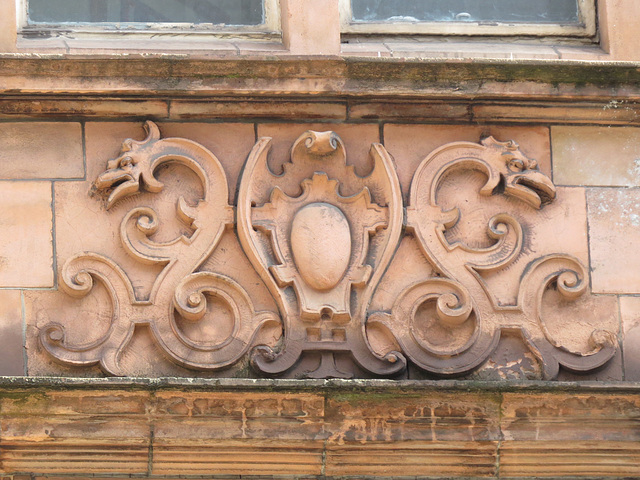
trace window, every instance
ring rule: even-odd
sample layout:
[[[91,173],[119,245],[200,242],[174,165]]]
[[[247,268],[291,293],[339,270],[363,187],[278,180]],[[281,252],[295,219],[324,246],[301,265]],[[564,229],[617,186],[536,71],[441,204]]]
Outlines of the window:
[[[343,33],[376,34],[516,35],[557,36],[595,36],[596,29],[594,0],[392,0],[341,0],[341,20]]]
[[[113,31],[122,32],[143,32],[147,34],[156,32],[205,33],[275,33],[279,28],[278,0],[21,0],[19,15],[20,31],[24,34],[32,33],[41,35],[45,32],[63,34],[71,31],[92,33]]]

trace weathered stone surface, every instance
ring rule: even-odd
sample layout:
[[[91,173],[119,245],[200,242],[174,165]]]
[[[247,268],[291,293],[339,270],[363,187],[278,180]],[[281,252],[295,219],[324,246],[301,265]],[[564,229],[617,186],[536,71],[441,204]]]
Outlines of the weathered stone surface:
[[[558,185],[607,186],[640,186],[640,129],[627,127],[595,127],[583,126],[579,127],[559,126],[552,126],[551,131],[553,154],[554,179]],[[624,109],[625,105],[612,101],[610,109]]]
[[[0,123],[0,179],[39,179],[62,178],[82,178],[84,173],[83,145],[81,123],[52,122],[29,122],[15,123]]]
[[[340,51],[340,31],[338,2],[330,0],[281,0],[284,14],[282,20],[283,45],[294,55],[337,55]]]
[[[640,381],[640,297],[620,297],[620,311],[623,334],[624,370],[624,379],[630,381]]]
[[[402,382],[392,385],[385,381],[349,382],[323,382],[261,381],[241,383],[173,380],[152,384],[102,380],[80,386],[66,379],[51,387],[35,380],[30,387],[9,385],[5,380],[0,389],[0,474],[35,474],[36,478],[94,473],[117,477],[132,473],[138,476],[254,476],[369,477],[424,477],[465,478],[613,476],[634,477],[638,476],[640,403],[636,387],[616,393],[592,386],[517,385],[497,392],[494,384],[479,382]]]
[[[491,394],[472,394],[463,398],[451,393],[440,393],[436,397],[415,392],[400,396],[391,393],[379,392],[368,394],[363,392],[330,395],[326,412],[330,435],[328,439],[325,472],[330,475],[344,475],[401,476],[405,475],[428,476],[469,475],[482,477],[496,475],[497,441],[499,437],[498,421],[499,415],[498,406]]]
[[[376,102],[360,100],[350,102],[348,110],[348,119],[353,120],[362,120],[367,121],[382,120],[400,122],[405,121],[410,118],[415,121],[450,121],[471,122],[470,105],[464,102],[431,101],[427,102],[401,101]]]
[[[21,292],[16,290],[0,290],[0,340],[2,347],[0,351],[0,376],[9,376],[13,375],[20,376],[25,375],[23,340],[23,330],[22,311]]]
[[[500,455],[501,460],[500,467],[501,477],[530,478],[627,478],[634,478],[640,475],[640,449],[637,441],[633,442],[613,441],[584,441],[568,445],[566,441],[547,440],[543,442],[520,442],[502,441]]]
[[[639,441],[640,432],[633,423],[624,419],[638,418],[640,414],[640,399],[636,395],[612,394],[606,395],[575,392],[569,395],[560,393],[545,394],[503,393],[501,428],[505,440],[514,441],[628,441]]]
[[[545,102],[541,104],[537,102],[531,104],[513,103],[507,100],[499,102],[484,102],[471,105],[473,119],[479,122],[512,122],[526,124],[547,124],[562,125],[567,123],[592,125],[597,124],[607,127],[613,125],[637,125],[640,120],[640,109],[636,103],[613,100],[609,102],[596,103],[586,102],[574,102],[557,105]],[[576,127],[557,127],[563,129]]]
[[[319,474],[322,469],[324,399],[318,395],[295,394],[281,395],[270,393],[211,393],[161,392],[156,395],[156,419],[154,429],[152,473],[162,475],[197,475],[214,473],[221,474],[269,474],[273,475],[296,474]]]
[[[446,42],[424,42],[392,40],[385,42],[393,57],[452,59],[520,59],[524,58],[531,59],[543,59],[558,58],[558,54],[552,46],[534,45],[519,45],[509,41],[508,46],[492,43],[470,42],[466,43]]]
[[[289,119],[294,120],[299,118],[345,120],[347,115],[346,103],[331,102],[287,101],[280,99],[273,100],[239,101],[219,100],[206,102],[193,100],[174,100],[171,104],[171,119],[226,118],[249,118],[256,119],[267,118],[275,120]]]
[[[37,118],[69,118],[81,115],[85,118],[115,118],[119,117],[158,118],[168,118],[168,102],[160,100],[146,99],[131,99],[127,100],[115,99],[53,99],[42,98],[37,100],[5,97],[0,99],[0,116],[13,119],[24,117]],[[37,176],[42,177],[41,173],[58,166],[56,175],[46,176],[60,178],[71,177],[75,178],[83,176],[84,170],[82,162],[81,142],[79,124],[53,123],[41,124],[55,129],[53,137],[56,142],[60,142],[61,138],[56,138],[55,133],[59,131],[63,133],[62,139],[69,136],[69,125],[75,126],[73,130],[77,130],[78,138],[73,137],[74,143],[67,145],[60,144],[56,152],[44,148],[45,156],[53,154],[61,155],[61,150],[75,148],[76,157],[66,158],[59,157],[58,163],[63,161],[70,164],[61,169],[59,165],[40,164],[36,160],[33,165],[39,165],[42,169]]]
[[[50,182],[22,182],[0,181],[0,225],[2,237],[0,244],[0,287],[52,287],[54,283],[52,233],[53,229],[51,204],[52,187]]]
[[[640,417],[640,401],[636,395],[552,394],[534,394],[504,393],[503,398],[501,424],[504,438],[500,453],[500,475],[519,477],[552,476],[636,476],[640,474],[640,450],[638,442],[640,434],[634,423],[627,420]]]
[[[2,448],[0,452],[0,465],[4,473],[24,472],[65,474],[93,472],[98,473],[146,473],[148,463],[150,427],[146,418],[146,411],[150,397],[148,392],[102,391],[84,392],[50,391],[41,392],[16,392],[0,395],[0,411]]]
[[[637,246],[640,241],[640,189],[590,188],[587,192],[591,265],[591,276],[595,293],[640,293],[640,258],[637,254]]]
[[[471,379],[498,381],[523,380],[541,380],[543,376],[541,361],[527,347],[522,337],[522,335],[516,332],[503,332],[498,345],[494,351],[482,365],[468,376]]]
[[[87,91],[86,79],[91,77],[91,94],[96,95],[149,95],[150,90],[167,96],[204,95],[286,95],[313,96],[321,94],[332,97],[344,95],[370,96],[383,99],[401,96],[493,99],[501,97],[526,101],[563,100],[575,101],[577,82],[581,99],[623,98],[633,101],[637,98],[639,73],[633,64],[600,64],[596,66],[588,62],[553,62],[540,66],[506,60],[499,62],[446,62],[436,58],[409,62],[402,58],[354,58],[344,59],[331,55],[323,57],[273,56],[233,58],[223,55],[204,58],[198,55],[177,60],[175,56],[158,54],[154,56],[137,54],[123,62],[120,55],[88,58],[78,55],[67,57],[4,57],[0,62],[0,71],[3,77],[2,92],[11,94],[38,91],[47,94],[85,95]],[[215,49],[216,43],[206,42],[207,50]],[[237,55],[237,50],[230,44],[232,57]],[[122,39],[121,46],[127,46],[128,39]],[[188,44],[182,43],[186,54],[189,50]],[[451,84],[453,78],[457,82],[454,89]]]
[[[398,444],[378,442],[347,444],[327,447],[325,473],[340,478],[344,476],[354,476],[358,478],[375,478],[379,476],[386,478],[441,478],[496,478],[497,442],[434,442],[404,441]]]

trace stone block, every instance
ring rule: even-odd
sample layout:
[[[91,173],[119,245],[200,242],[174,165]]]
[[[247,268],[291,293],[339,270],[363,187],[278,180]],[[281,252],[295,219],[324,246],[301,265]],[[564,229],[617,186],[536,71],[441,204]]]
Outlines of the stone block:
[[[640,242],[640,189],[591,188],[587,192],[591,268],[594,293],[640,293],[640,255],[638,255],[638,246]]]
[[[640,402],[637,395],[631,394],[561,393],[513,393],[505,392],[503,396],[501,424],[503,436],[500,459],[500,472],[508,477],[567,476],[631,476],[635,478],[640,472],[638,460],[640,452],[639,444],[640,434],[634,423],[628,418],[636,418],[640,413]]]
[[[628,418],[634,418],[640,415],[640,398],[633,394],[613,394],[599,395],[591,393],[574,393],[570,395],[562,393],[515,393],[504,392],[503,397],[501,427],[505,441],[536,441],[541,442],[554,441],[610,441],[631,442],[640,440],[640,433],[634,424],[628,422]]]
[[[343,43],[341,46],[341,53],[343,56],[372,57],[390,57],[391,53],[388,47],[383,42],[366,42],[362,43]]]
[[[168,118],[168,102],[160,100],[131,100],[109,99],[92,100],[82,99],[49,100],[45,99],[36,100],[20,98],[2,98],[0,102],[0,116],[13,119],[21,117],[48,118],[79,116],[86,118],[112,118],[116,117],[161,118]],[[60,159],[68,162],[82,162],[82,157]],[[55,154],[60,157],[59,151],[52,151],[46,150],[47,155]],[[84,169],[80,163],[81,177]],[[47,168],[51,168],[51,165],[42,165]],[[59,126],[64,124],[54,124]],[[70,124],[76,126],[80,124]],[[79,167],[74,163],[75,167]]]
[[[324,400],[321,396],[300,394],[283,395],[264,393],[212,393],[159,392],[156,396],[157,402],[153,446],[153,458],[152,473],[156,475],[202,475],[211,473],[253,475],[320,474],[322,465]]]
[[[493,59],[553,59],[558,58],[558,54],[551,46],[537,45],[520,45],[510,42],[507,46],[494,43],[458,42],[430,42],[408,41],[388,41],[384,43],[391,52],[392,57],[407,57],[449,59],[468,59],[472,58]]]
[[[543,442],[533,441],[523,441],[519,442],[503,441],[501,445],[500,456],[500,470],[501,478],[552,478],[556,479],[567,478],[637,478],[640,474],[640,450],[638,442],[608,441],[588,441],[574,442],[569,445],[565,442],[548,440]]]
[[[334,0],[281,0],[283,44],[294,55],[338,55],[340,51],[340,32],[338,2]]]
[[[443,122],[451,121],[460,122],[469,122],[472,116],[470,112],[468,103],[464,102],[457,103],[450,101],[442,101],[434,100],[421,102],[396,100],[383,102],[365,101],[354,101],[349,103],[348,116],[350,120],[379,121],[412,121]]]
[[[354,393],[338,393],[328,399],[326,406],[326,418],[330,433],[328,445],[340,445],[352,443],[418,441],[465,442],[489,442],[499,439],[499,406],[494,395],[488,392],[476,393],[460,398],[456,394],[448,392],[438,393],[437,397],[413,395],[399,396],[394,392]]]
[[[410,473],[417,476],[490,476],[496,474],[499,404],[491,394],[473,394],[463,399],[452,393],[439,393],[435,399],[430,395],[408,395],[398,396],[392,393],[378,392],[371,394],[354,392],[334,395],[328,398],[326,416],[330,435],[328,439],[325,471],[326,475],[383,475],[396,477]]]
[[[552,126],[551,131],[553,158],[554,180],[559,185],[606,186],[640,186],[640,128],[626,127]],[[608,105],[611,110],[625,109],[625,104],[613,101]]]
[[[22,182],[0,181],[0,230],[3,238],[0,244],[0,287],[50,287],[54,286],[52,231],[52,190],[50,182]]]
[[[29,472],[62,474],[87,473],[147,473],[150,429],[146,414],[149,403],[149,392],[130,392],[114,390],[98,392],[83,392],[51,391],[31,397],[30,401],[24,402],[25,392],[1,397],[0,404],[1,435],[3,447],[0,453],[0,460],[4,473]]]
[[[538,102],[534,104],[526,104],[507,101],[503,102],[485,102],[472,105],[473,121],[480,123],[489,122],[494,123],[498,122],[531,124],[535,123],[548,124],[592,124],[596,123],[610,125],[623,125],[636,124],[640,115],[640,109],[637,105],[622,101],[618,102],[585,102],[566,104]],[[575,127],[556,127],[562,129]]]
[[[346,119],[346,104],[334,102],[285,101],[281,99],[276,100],[248,101],[205,101],[183,100],[172,100],[171,107],[171,119],[182,119],[215,118],[219,119],[232,118],[236,119],[243,118],[251,119],[268,118],[272,120],[292,120],[301,118],[314,119],[327,119],[342,120]]]
[[[620,311],[622,323],[624,368],[624,379],[628,381],[640,381],[640,297],[620,297]]]
[[[2,351],[0,354],[0,376],[21,376],[25,374],[24,367],[23,332],[22,312],[21,303],[21,292],[16,290],[0,290],[0,338],[2,342]]]
[[[82,131],[80,123],[56,122],[25,122],[23,123],[6,123],[0,124],[0,179],[38,179],[61,178],[82,178],[84,174]]]
[[[217,158],[223,166],[228,181],[229,193],[229,200],[232,204],[235,200],[235,193],[237,189],[238,178],[245,161],[255,142],[255,133],[253,124],[225,123],[163,123],[159,125],[163,137],[183,137],[201,144],[211,151]]]

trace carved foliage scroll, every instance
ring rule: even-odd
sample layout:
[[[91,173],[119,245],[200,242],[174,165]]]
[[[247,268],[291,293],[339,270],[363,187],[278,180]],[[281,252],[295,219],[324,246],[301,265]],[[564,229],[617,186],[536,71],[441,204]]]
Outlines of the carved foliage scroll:
[[[188,237],[183,235],[168,242],[155,242],[153,236],[161,226],[152,206],[134,208],[123,217],[120,230],[121,247],[142,265],[160,265],[164,267],[155,281],[148,299],[137,298],[130,280],[123,270],[108,257],[95,253],[81,253],[67,260],[60,273],[60,287],[71,296],[83,296],[90,293],[95,281],[102,283],[109,293],[113,306],[113,316],[111,326],[105,335],[97,341],[82,345],[71,345],[66,341],[64,327],[59,324],[51,324],[40,333],[41,344],[54,356],[63,362],[76,365],[100,364],[104,371],[113,375],[123,375],[119,363],[120,356],[129,343],[137,324],[148,324],[157,342],[170,358],[178,364],[195,369],[220,369],[236,361],[247,352],[258,329],[264,324],[279,321],[273,312],[255,312],[245,289],[229,278],[210,272],[197,272],[198,268],[214,251],[226,226],[234,223],[234,209],[227,204],[228,194],[225,174],[217,158],[204,147],[189,140],[178,138],[160,139],[160,132],[155,124],[147,122],[148,137],[142,141],[127,139],[123,144],[122,155],[108,163],[107,168],[94,182],[98,191],[108,191],[106,209],[142,190],[159,193],[164,187],[153,175],[162,164],[169,162],[179,163],[192,170],[203,184],[204,197],[194,205],[188,205],[183,196],[178,199],[175,211],[177,217],[195,233]],[[207,312],[207,296],[214,296],[232,310],[235,321],[232,334],[216,343],[197,342],[182,334],[176,323],[176,312],[189,322],[200,321]]]
[[[422,252],[434,268],[436,275],[409,286],[397,298],[389,313],[372,313],[370,323],[378,322],[390,330],[402,347],[402,351],[421,368],[438,374],[453,374],[465,372],[477,366],[487,358],[495,348],[502,330],[518,330],[541,362],[545,379],[555,377],[561,364],[573,370],[586,371],[602,365],[612,357],[616,344],[614,332],[599,330],[590,331],[590,352],[570,352],[550,335],[541,312],[542,298],[548,288],[553,288],[568,301],[576,299],[588,292],[588,274],[585,267],[571,255],[554,252],[532,259],[522,273],[515,303],[504,305],[497,301],[483,274],[499,273],[524,255],[525,233],[518,219],[507,212],[501,212],[490,218],[486,228],[492,244],[478,248],[459,242],[450,242],[446,232],[460,222],[460,210],[456,207],[445,209],[439,206],[439,188],[447,174],[460,170],[478,170],[487,177],[478,194],[485,197],[504,196],[513,198],[530,218],[556,199],[556,188],[548,177],[539,171],[537,164],[523,155],[514,142],[499,142],[490,137],[479,144],[461,142],[448,144],[434,151],[418,167],[412,182],[407,210],[407,227],[418,239]],[[454,348],[436,347],[416,333],[418,321],[439,323],[452,330],[470,330],[467,342]],[[435,307],[427,317],[418,315],[419,310],[431,302]]]
[[[268,166],[271,138],[258,139],[245,164],[235,209],[229,204],[226,175],[216,156],[201,145],[183,138],[161,138],[157,125],[147,121],[148,136],[144,141],[125,140],[121,153],[94,182],[95,190],[105,195],[104,214],[141,191],[160,193],[164,187],[155,174],[159,166],[173,162],[191,170],[202,184],[203,197],[194,203],[178,197],[174,214],[190,233],[162,242],[155,238],[162,226],[152,200],[123,214],[119,233],[120,247],[142,268],[151,264],[161,269],[148,296],[140,299],[124,270],[105,253],[82,252],[66,260],[60,272],[60,288],[76,298],[90,294],[96,281],[103,285],[111,300],[113,314],[108,332],[96,341],[75,345],[68,341],[63,323],[51,323],[40,331],[40,342],[60,362],[76,365],[98,364],[110,375],[125,375],[119,360],[139,325],[148,325],[158,346],[172,362],[194,370],[221,370],[249,354],[254,370],[261,374],[322,378],[365,375],[392,376],[405,371],[408,360],[423,370],[439,374],[461,374],[476,368],[492,354],[503,331],[518,331],[542,365],[545,378],[556,377],[560,365],[584,372],[604,364],[615,352],[615,332],[596,328],[587,331],[588,347],[576,348],[557,338],[545,319],[544,299],[552,293],[571,303],[590,295],[586,267],[568,252],[534,251],[537,219],[559,195],[551,180],[512,142],[500,142],[490,137],[479,143],[448,143],[427,156],[416,170],[405,206],[392,158],[381,144],[371,144],[372,171],[364,178],[355,173],[342,140],[333,132],[306,132],[296,140],[281,174],[273,173]],[[247,285],[202,267],[217,249],[223,231],[234,227],[245,254],[275,300],[279,312],[255,311]],[[400,274],[398,294],[371,305],[393,262],[401,272],[404,259],[395,253],[401,240],[412,237],[417,243],[432,272],[405,284]],[[207,299],[223,304],[234,320],[230,334],[208,343],[183,334],[178,322],[198,322],[213,313]],[[468,233],[467,206],[476,198],[479,204],[470,210],[484,214],[484,236],[479,242]],[[263,326],[282,325],[283,335],[277,346],[257,345],[257,334]],[[449,195],[450,188],[476,188],[456,181],[461,172],[483,179],[476,191],[464,196]],[[381,350],[369,344],[373,329],[386,335],[389,347]],[[429,330],[443,328],[457,341],[436,342]],[[514,293],[511,302],[501,298],[496,284]],[[516,278],[508,270],[521,269],[521,275]],[[492,198],[498,206],[489,214]]]

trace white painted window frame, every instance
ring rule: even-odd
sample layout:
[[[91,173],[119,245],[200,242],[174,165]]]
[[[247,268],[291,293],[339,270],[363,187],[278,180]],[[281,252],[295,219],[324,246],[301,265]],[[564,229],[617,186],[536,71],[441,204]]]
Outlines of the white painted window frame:
[[[342,34],[426,35],[506,36],[541,36],[572,37],[593,37],[596,33],[596,0],[578,0],[580,25],[570,24],[554,24],[487,22],[352,22],[351,0],[340,0],[340,14],[341,30]]]
[[[157,39],[165,36],[173,40],[205,36],[209,37],[268,38],[279,36],[281,31],[281,14],[278,0],[264,0],[265,23],[260,25],[240,26],[207,24],[175,23],[144,23],[130,24],[102,23],[98,24],[80,23],[76,24],[72,23],[54,24],[38,23],[28,24],[28,0],[16,0],[16,6],[18,35],[27,36],[33,36],[48,34],[60,36],[71,35],[75,37],[98,37],[109,38],[120,37],[124,35],[139,38],[152,38]]]

